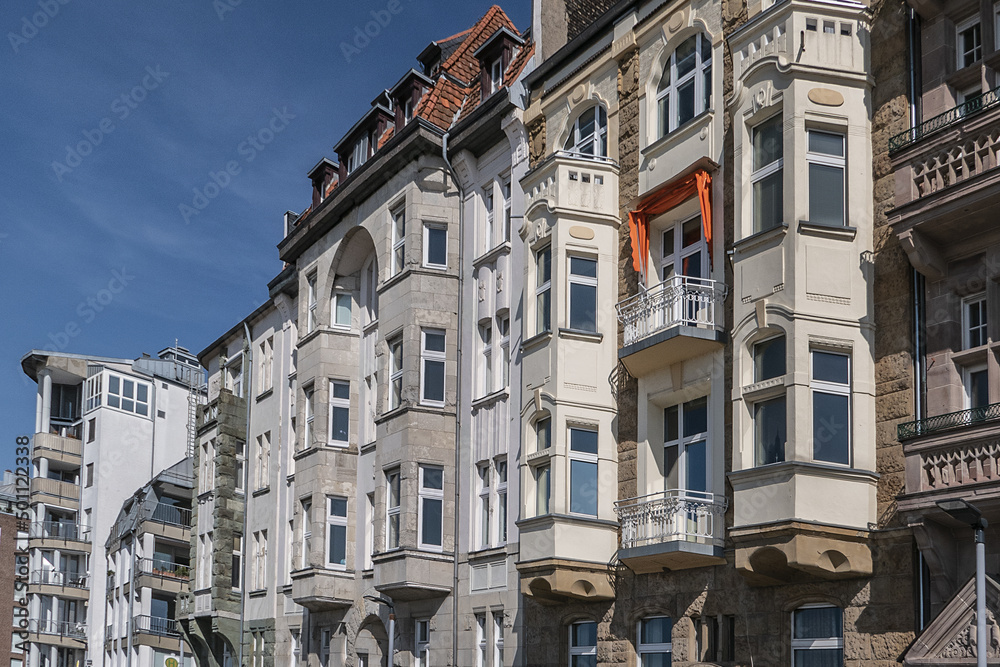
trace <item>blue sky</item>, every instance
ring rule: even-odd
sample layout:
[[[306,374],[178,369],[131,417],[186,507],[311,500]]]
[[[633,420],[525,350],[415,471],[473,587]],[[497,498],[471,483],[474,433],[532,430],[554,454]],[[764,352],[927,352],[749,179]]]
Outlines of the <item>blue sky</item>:
[[[393,85],[428,43],[470,27],[493,3],[477,0],[380,0],[355,2],[212,0],[86,3],[82,0],[6,0],[0,10],[0,148],[0,282],[5,303],[0,320],[0,406],[0,467],[12,467],[15,438],[34,430],[34,384],[20,371],[20,357],[33,348],[129,358],[156,352],[175,340],[197,353],[267,298],[266,282],[281,270],[275,247],[282,235],[282,213],[307,207],[311,193],[306,173],[358,119],[381,89]],[[362,50],[344,49],[374,16],[386,23]],[[530,0],[515,0],[501,5],[522,30],[530,19]]]

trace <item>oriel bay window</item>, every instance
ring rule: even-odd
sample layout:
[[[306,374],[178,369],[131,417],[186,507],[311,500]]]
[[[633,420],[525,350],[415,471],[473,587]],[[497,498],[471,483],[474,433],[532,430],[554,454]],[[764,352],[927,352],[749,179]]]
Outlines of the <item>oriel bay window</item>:
[[[535,294],[535,333],[540,334],[551,330],[551,246],[547,246],[535,252],[536,289]]]
[[[328,568],[339,569],[346,569],[347,538],[347,516],[348,502],[346,498],[333,496],[327,499],[328,505],[326,562]]]
[[[818,461],[847,465],[851,464],[851,406],[850,357],[845,354],[812,350],[812,379],[811,383],[813,415],[813,458]]]
[[[787,432],[786,417],[786,399],[785,390],[783,386],[775,389],[776,394],[763,397],[752,405],[754,427],[755,465],[765,465],[784,461]],[[785,336],[779,336],[756,343],[753,349],[754,382],[757,383],[785,376],[786,370]]]
[[[597,260],[592,258],[573,256],[569,256],[569,281],[568,290],[569,294],[568,315],[569,328],[578,331],[597,332]]]
[[[435,466],[423,466],[419,467],[419,529],[418,543],[421,548],[441,549],[443,543],[443,468]]]
[[[598,105],[585,110],[576,120],[564,145],[564,149],[573,153],[590,156],[607,157],[607,112],[603,107]]]
[[[779,113],[762,122],[752,129],[752,167],[751,180],[753,192],[753,232],[759,232],[778,226],[783,222],[783,157],[782,114]]]
[[[598,476],[598,432],[587,428],[571,427],[569,431],[570,449],[570,513],[597,516]]]
[[[665,485],[667,490],[676,489],[700,492],[708,492],[708,404],[707,397],[702,397],[681,404],[668,407],[664,410],[664,469],[666,474]]]
[[[658,86],[657,97],[657,105],[659,121],[659,136],[663,136],[675,130],[699,114],[710,108],[711,94],[712,48],[710,39],[705,35],[699,34],[690,37],[674,50],[665,66]]]
[[[808,140],[806,159],[808,167],[809,189],[809,222],[822,225],[841,226],[845,224],[845,138],[843,134],[811,130],[807,132]]]

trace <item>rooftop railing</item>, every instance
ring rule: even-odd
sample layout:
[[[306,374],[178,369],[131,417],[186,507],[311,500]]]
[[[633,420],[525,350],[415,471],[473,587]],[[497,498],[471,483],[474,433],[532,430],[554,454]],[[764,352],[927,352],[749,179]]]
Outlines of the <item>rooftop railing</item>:
[[[1000,420],[1000,402],[988,405],[935,416],[899,424],[897,428],[897,436],[900,441],[941,432],[977,425]]]
[[[910,129],[891,137],[889,141],[889,152],[894,153],[921,140],[928,135],[956,124],[982,111],[993,107],[1000,103],[1000,86],[975,97],[968,98],[965,102],[929,119]]]

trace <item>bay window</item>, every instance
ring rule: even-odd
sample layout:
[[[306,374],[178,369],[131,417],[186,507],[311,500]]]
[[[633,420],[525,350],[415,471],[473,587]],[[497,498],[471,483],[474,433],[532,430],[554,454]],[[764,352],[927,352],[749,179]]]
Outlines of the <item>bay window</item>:
[[[569,328],[580,331],[597,332],[597,259],[575,256],[569,256],[568,314]]]
[[[330,409],[329,440],[332,445],[345,446],[349,443],[350,423],[350,383],[346,381],[340,381],[330,380]]]
[[[539,334],[551,331],[551,246],[547,246],[535,252],[535,268],[536,278],[535,301],[535,333]]]
[[[347,537],[348,505],[347,498],[332,496],[327,498],[328,507],[327,520],[326,564],[328,568],[339,569],[346,569]]]
[[[598,476],[598,431],[577,427],[569,429],[570,449],[570,513],[597,516]]]
[[[391,230],[391,241],[392,245],[390,269],[390,275],[394,276],[404,269],[405,249],[406,218],[405,209],[401,207],[392,213]]]
[[[847,465],[851,464],[851,408],[850,357],[845,354],[813,350],[811,354],[812,360],[812,379],[811,383],[813,416],[813,458],[818,461]]]
[[[441,549],[443,542],[443,467],[429,466],[420,465],[419,470],[419,526],[418,545],[422,548]]]
[[[388,342],[389,354],[389,382],[390,386],[389,399],[389,406],[390,410],[400,407],[402,403],[403,356],[403,350],[402,337],[398,336]],[[374,440],[375,430],[370,428],[371,441]]]
[[[400,544],[400,517],[401,485],[400,471],[397,469],[386,473],[386,514],[385,518],[386,526],[386,550],[399,548]]]
[[[782,114],[778,113],[754,127],[752,131],[752,168],[751,179],[753,194],[753,232],[760,232],[780,225],[783,221],[783,137]]]
[[[845,135],[814,130],[808,130],[807,135],[807,151],[806,156],[809,184],[809,222],[822,225],[841,226],[846,224],[845,209]]]

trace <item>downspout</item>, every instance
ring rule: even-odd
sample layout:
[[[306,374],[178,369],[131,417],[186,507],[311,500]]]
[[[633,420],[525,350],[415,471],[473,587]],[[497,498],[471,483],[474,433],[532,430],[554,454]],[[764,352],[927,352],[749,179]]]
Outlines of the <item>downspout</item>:
[[[464,190],[452,164],[448,156],[449,131],[444,134],[442,140],[442,157],[459,192],[459,232],[458,275],[458,296],[457,315],[458,329],[457,346],[456,401],[457,405],[455,425],[455,490],[454,535],[455,545],[453,561],[453,582],[452,647],[452,663],[457,665],[458,648],[459,610],[459,545],[460,513],[459,504],[461,500],[459,489],[461,458],[461,427],[463,412],[461,359],[462,361],[464,282],[464,256],[465,228],[463,223],[464,215]]]
[[[129,588],[128,595],[129,599],[128,608],[127,633],[127,658],[126,663],[127,667],[131,667],[132,663],[133,641],[133,635],[134,631],[133,624],[135,616],[134,612],[135,584],[137,579],[135,570],[136,564],[137,535],[134,529],[131,536],[129,579]]]
[[[249,479],[250,426],[251,406],[250,395],[252,391],[252,372],[253,368],[252,357],[252,341],[249,328],[244,320],[243,324],[245,336],[243,355],[244,359],[244,388],[243,395],[246,405],[246,420],[244,438],[245,458],[243,476],[244,487],[243,488],[244,508],[241,539],[242,543],[240,583],[240,608],[239,647],[238,651],[240,667],[244,666],[243,657],[245,612],[247,585],[246,577],[247,563],[247,543],[248,511]]]
[[[924,395],[926,384],[925,380],[926,368],[924,356],[925,336],[925,277],[914,268],[912,272],[913,305],[914,375],[914,412],[916,420],[924,418],[925,406]],[[910,130],[916,129],[918,118],[918,69],[920,60],[919,55],[919,17],[914,9],[910,7],[908,17],[908,38],[910,117]]]

